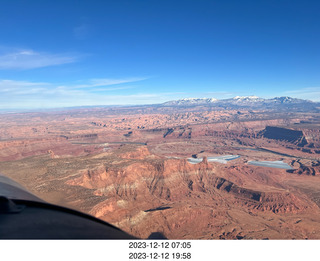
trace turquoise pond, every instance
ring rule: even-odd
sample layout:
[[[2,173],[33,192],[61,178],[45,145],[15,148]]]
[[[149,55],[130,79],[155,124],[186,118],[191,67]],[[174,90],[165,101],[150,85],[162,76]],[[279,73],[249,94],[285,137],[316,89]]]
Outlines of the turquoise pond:
[[[282,161],[248,161],[248,164],[251,165],[259,166],[264,167],[268,167],[284,169],[294,169],[291,166],[286,163],[285,163]]]
[[[207,161],[210,162],[216,162],[225,164],[229,161],[239,158],[241,157],[238,155],[223,155],[225,156],[221,156],[207,157]],[[197,164],[203,161],[203,158],[188,158],[187,161],[193,164]]]

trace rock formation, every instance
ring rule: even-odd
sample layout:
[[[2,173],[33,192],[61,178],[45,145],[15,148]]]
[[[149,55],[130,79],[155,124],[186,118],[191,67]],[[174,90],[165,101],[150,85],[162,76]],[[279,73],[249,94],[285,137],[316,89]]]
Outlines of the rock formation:
[[[161,231],[170,239],[241,239],[266,238],[277,239],[302,238],[319,239],[320,231],[320,155],[320,119],[317,104],[287,97],[283,97],[265,100],[257,97],[237,97],[233,99],[221,101],[210,99],[191,99],[169,104],[127,107],[74,109],[63,111],[0,114],[0,172],[19,182],[33,193],[47,201],[75,208],[111,223],[138,237],[147,238],[152,232]],[[283,161],[293,168],[288,170],[249,165],[247,161]],[[206,157],[237,155],[234,159],[221,162],[209,162]],[[191,164],[186,160],[192,156],[204,159],[198,164]]]

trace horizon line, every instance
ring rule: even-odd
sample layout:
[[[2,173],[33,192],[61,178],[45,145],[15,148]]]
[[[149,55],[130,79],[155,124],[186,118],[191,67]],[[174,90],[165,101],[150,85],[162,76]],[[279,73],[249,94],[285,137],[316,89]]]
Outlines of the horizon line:
[[[162,105],[170,102],[186,100],[199,100],[214,99],[215,101],[211,103],[227,100],[231,100],[237,98],[247,98],[252,97],[265,100],[270,100],[278,98],[288,98],[302,100],[308,102],[316,103],[320,103],[319,101],[314,101],[307,99],[296,98],[289,96],[279,96],[271,98],[265,98],[259,97],[255,95],[250,95],[246,96],[235,96],[231,98],[218,99],[213,97],[193,98],[182,98],[173,100],[169,100],[164,102],[158,103],[154,103],[120,104],[111,104],[89,105],[73,105],[67,106],[37,107],[22,107],[4,108],[0,108],[0,113],[15,113],[26,112],[24,113],[30,112],[53,111],[69,110],[83,108],[87,108],[120,107],[126,107],[143,106],[147,106]]]

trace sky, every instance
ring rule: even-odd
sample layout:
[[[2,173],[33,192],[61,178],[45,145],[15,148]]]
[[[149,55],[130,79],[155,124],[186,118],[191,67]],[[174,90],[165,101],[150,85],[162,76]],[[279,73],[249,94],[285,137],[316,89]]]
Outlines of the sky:
[[[26,1],[12,0],[2,0],[0,11],[0,109],[11,109],[48,108],[78,106],[151,104],[184,98],[214,98],[221,99],[243,96],[255,95],[264,98],[284,96],[320,101],[320,1],[316,0],[137,0],[69,0],[30,0]]]

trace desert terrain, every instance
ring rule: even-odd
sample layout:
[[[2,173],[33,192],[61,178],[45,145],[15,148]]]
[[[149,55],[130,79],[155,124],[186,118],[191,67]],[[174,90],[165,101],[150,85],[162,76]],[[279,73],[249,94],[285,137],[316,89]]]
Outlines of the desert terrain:
[[[49,202],[85,212],[110,223],[139,238],[146,238],[153,232],[160,232],[170,239],[320,239],[320,104],[284,97],[264,100],[253,97],[231,99],[218,102],[212,99],[186,99],[157,105],[74,108],[60,110],[20,112],[4,112],[0,114],[0,173],[18,182],[35,195]]]

